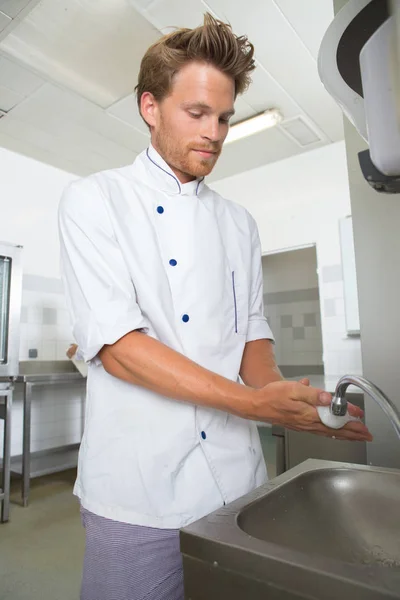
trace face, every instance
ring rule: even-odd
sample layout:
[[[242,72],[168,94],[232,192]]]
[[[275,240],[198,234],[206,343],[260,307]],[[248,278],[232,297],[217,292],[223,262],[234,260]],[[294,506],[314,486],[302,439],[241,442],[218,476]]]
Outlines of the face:
[[[229,129],[229,120],[234,113],[234,80],[211,65],[191,61],[174,76],[171,93],[159,103],[150,93],[143,94],[141,101],[142,114],[151,129],[152,144],[171,168],[182,183],[208,175],[216,164]]]

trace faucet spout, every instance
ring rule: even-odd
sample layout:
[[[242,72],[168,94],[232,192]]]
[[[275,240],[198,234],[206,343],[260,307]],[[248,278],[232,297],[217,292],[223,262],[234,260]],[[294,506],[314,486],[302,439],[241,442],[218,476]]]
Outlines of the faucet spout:
[[[375,385],[371,382],[363,377],[346,375],[340,379],[336,387],[336,390],[331,403],[331,411],[333,415],[342,416],[346,414],[347,410],[347,406],[346,391],[350,384],[359,388],[367,394],[379,405],[391,422],[399,438],[400,438],[400,412],[390,399]]]

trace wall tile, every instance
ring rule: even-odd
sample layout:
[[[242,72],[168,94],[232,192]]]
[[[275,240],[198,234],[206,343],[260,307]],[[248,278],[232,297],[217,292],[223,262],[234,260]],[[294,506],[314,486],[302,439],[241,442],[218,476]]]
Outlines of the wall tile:
[[[305,340],[305,331],[304,327],[294,327],[293,330],[293,334],[294,340]]]
[[[307,327],[315,327],[316,325],[316,314],[314,313],[308,313],[304,315],[304,326]]]
[[[335,300],[333,299],[325,299],[324,302],[324,313],[327,318],[336,316],[336,307]]]
[[[28,307],[23,305],[22,307],[21,305],[21,311],[20,322],[23,323],[27,323],[28,321]]]
[[[57,322],[57,312],[56,308],[45,306],[43,308],[43,324],[46,325],[55,325]]]
[[[323,281],[327,283],[331,282],[342,281],[343,277],[342,268],[340,263],[335,265],[325,266],[322,269],[322,277]]]
[[[57,354],[57,352],[56,341],[43,341],[42,344],[42,360],[56,360]]]
[[[280,320],[282,329],[283,328],[291,328],[293,325],[293,319],[292,315],[282,315]]]
[[[304,315],[302,314],[295,314],[293,317],[293,326],[296,328],[304,328]]]

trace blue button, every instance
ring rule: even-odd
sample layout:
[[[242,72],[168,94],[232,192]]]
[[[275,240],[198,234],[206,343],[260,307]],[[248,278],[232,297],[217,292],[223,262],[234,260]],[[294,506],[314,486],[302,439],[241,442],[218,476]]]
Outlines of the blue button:
[[[169,263],[171,266],[175,266],[177,265],[177,261],[175,259],[171,259],[169,262]]]
[[[182,317],[182,321],[186,323],[189,321],[189,315],[185,314]]]
[[[207,437],[205,432],[203,431],[202,430],[201,435],[202,439],[205,440],[206,438]]]
[[[157,212],[160,214],[162,214],[164,212],[164,208],[162,206],[158,206],[157,208]]]

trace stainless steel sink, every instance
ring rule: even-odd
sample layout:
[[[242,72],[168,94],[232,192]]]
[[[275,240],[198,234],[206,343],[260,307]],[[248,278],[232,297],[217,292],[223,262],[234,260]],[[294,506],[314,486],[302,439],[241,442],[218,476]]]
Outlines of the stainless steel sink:
[[[295,550],[357,564],[379,564],[384,566],[400,568],[400,472],[385,472],[355,468],[329,468],[306,472],[288,481],[241,511],[238,517],[238,525],[246,533],[256,538],[277,544]]]
[[[193,600],[213,600],[228,597],[232,600],[288,600],[304,598],[318,600],[354,599],[363,600],[400,599],[400,471],[398,470],[313,460],[308,460],[247,495],[182,530],[181,535],[181,550],[183,554],[186,598]]]

